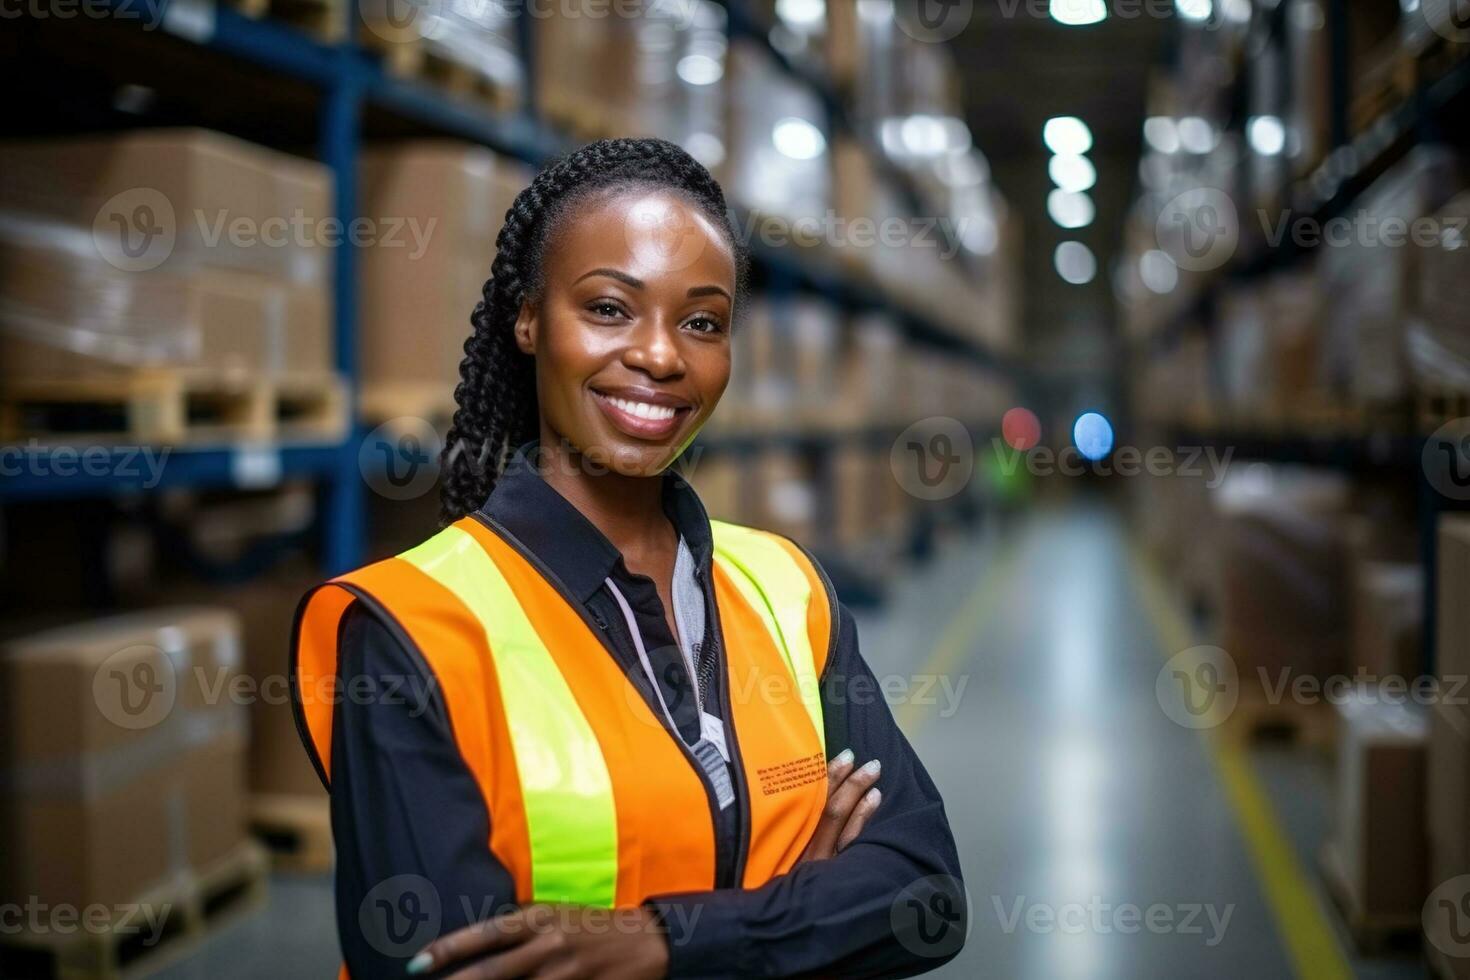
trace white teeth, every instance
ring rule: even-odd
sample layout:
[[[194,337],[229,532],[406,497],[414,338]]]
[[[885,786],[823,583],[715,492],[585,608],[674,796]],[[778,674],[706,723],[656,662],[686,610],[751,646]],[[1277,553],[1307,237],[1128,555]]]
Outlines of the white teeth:
[[[663,406],[616,397],[609,396],[609,400],[621,410],[637,417],[652,420],[665,420],[673,418],[676,413],[674,408],[667,406]]]

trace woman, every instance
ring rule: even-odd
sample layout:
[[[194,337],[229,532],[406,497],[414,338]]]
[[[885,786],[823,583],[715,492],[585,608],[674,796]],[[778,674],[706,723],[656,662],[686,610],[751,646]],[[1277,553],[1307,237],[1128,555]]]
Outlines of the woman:
[[[853,622],[808,554],[782,537],[709,520],[690,486],[669,469],[714,410],[727,383],[745,260],[716,181],[686,153],[667,141],[618,139],[591,143],[542,170],[509,210],[468,343],[442,468],[444,530],[416,549],[329,582],[302,601],[293,656],[303,741],[331,791],[339,933],[352,976],[556,977],[831,974],[906,975],[934,968],[957,951],[966,924],[957,856],[938,792],[894,722],[859,651]]]

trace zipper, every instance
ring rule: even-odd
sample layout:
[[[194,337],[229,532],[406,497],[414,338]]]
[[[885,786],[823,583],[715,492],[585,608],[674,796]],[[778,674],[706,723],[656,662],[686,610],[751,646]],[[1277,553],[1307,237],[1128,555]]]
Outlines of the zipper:
[[[714,599],[712,585],[706,581],[702,570],[696,569],[696,578],[700,583],[711,618],[711,635],[720,668],[721,686],[721,709],[724,722],[727,745],[731,755],[731,766],[740,788],[737,801],[738,810],[736,851],[728,880],[717,883],[716,887],[739,888],[748,858],[750,842],[749,784],[739,749],[731,701],[732,682],[730,676],[718,606]]]
[[[607,625],[573,598],[564,584],[546,565],[506,529],[492,518],[477,509],[471,516],[503,540],[532,565],[575,611],[614,658],[618,656],[607,634]],[[661,711],[654,711],[659,724],[673,740],[705,790],[710,816],[712,833],[717,834],[720,810],[715,792],[701,765],[679,733],[671,728],[668,720]],[[740,880],[738,870],[743,870],[743,846],[737,846],[736,863],[737,868],[736,881]],[[732,755],[732,766],[738,759],[732,731],[726,735]],[[728,713],[728,685],[726,685],[724,702]],[[743,834],[746,821],[742,809],[741,829]],[[738,802],[744,808],[746,795],[742,794]],[[717,619],[715,634],[719,638]]]

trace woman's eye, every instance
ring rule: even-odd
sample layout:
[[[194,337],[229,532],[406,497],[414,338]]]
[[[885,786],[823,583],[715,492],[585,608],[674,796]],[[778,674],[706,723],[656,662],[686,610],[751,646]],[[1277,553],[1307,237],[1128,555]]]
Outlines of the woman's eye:
[[[617,304],[610,301],[603,300],[601,301],[596,301],[589,305],[588,309],[596,315],[600,317],[609,319],[616,318],[622,315],[622,308]]]
[[[700,316],[692,319],[686,324],[697,332],[702,333],[717,333],[721,331],[722,327],[719,321],[707,316]]]

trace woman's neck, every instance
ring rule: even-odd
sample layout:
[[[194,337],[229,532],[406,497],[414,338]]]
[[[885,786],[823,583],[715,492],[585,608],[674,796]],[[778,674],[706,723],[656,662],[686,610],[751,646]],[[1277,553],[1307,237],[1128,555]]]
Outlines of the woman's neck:
[[[543,441],[540,457],[541,475],[546,482],[579,510],[623,555],[630,568],[645,565],[644,557],[651,552],[677,546],[677,535],[663,508],[663,482],[661,477],[626,476],[595,463],[564,443]]]

